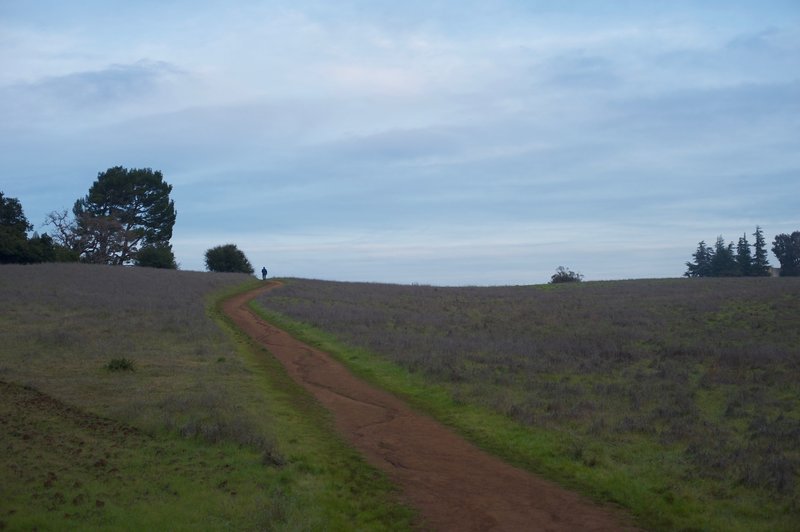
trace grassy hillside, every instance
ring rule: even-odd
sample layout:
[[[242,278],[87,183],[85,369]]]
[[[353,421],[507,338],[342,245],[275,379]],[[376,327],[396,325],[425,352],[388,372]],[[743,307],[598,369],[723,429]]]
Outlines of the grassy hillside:
[[[251,276],[67,264],[63,265],[0,266],[0,516],[0,529],[173,529],[295,530],[408,529],[412,514],[392,501],[392,487],[333,434],[327,414],[286,376],[272,357],[229,329],[214,305],[223,294],[257,282]]]
[[[603,499],[616,501],[632,509],[646,526],[659,529],[791,530],[800,517],[800,278],[633,281],[533,287],[445,288],[292,280],[283,288],[259,299],[268,316],[334,352],[358,372],[414,401],[488,448],[520,464]]]

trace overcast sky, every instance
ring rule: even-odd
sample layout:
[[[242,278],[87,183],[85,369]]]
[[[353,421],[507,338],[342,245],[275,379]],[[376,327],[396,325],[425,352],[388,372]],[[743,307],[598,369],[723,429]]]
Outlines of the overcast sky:
[[[800,5],[797,0],[375,1],[50,1],[3,0],[0,13],[0,192],[19,199],[27,216],[40,232],[47,212],[68,208],[86,193],[99,172],[116,165],[162,170],[179,212],[172,245],[182,269],[202,270],[204,250],[223,243],[237,243],[258,270],[265,264],[273,275],[345,280],[464,285],[542,283],[561,265],[583,273],[588,280],[681,276],[699,240],[734,239],[761,224],[770,243],[775,234],[800,230]]]

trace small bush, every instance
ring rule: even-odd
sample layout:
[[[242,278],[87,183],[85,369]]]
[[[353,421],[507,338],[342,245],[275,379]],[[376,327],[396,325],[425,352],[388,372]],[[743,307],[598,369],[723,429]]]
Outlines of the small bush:
[[[106,369],[110,371],[134,371],[135,369],[133,361],[125,358],[111,359],[107,365],[106,364]]]
[[[583,275],[579,273],[574,272],[560,265],[557,269],[555,274],[551,276],[550,284],[555,284],[573,282],[581,282],[583,279]]]

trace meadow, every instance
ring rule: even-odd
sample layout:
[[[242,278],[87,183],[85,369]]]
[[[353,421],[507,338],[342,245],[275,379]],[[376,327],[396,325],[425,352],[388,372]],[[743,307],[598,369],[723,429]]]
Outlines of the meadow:
[[[0,529],[79,530],[207,529],[290,530],[409,529],[414,519],[411,511],[395,502],[394,488],[337,437],[328,414],[288,377],[269,354],[232,329],[218,309],[222,297],[259,285],[251,276],[73,264],[0,267]]]
[[[398,394],[452,426],[488,450],[603,501],[613,501],[631,510],[645,528],[669,530],[793,530],[800,516],[800,278],[646,280],[515,287],[451,288],[332,282],[289,279],[284,287],[262,296],[257,304],[265,316],[336,355],[357,373]]]

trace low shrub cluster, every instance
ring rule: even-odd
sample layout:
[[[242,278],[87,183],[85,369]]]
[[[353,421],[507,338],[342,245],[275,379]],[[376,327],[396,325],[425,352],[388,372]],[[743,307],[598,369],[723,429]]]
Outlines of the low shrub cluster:
[[[112,358],[106,366],[109,371],[135,371],[135,366],[133,361],[123,357],[124,358]]]

